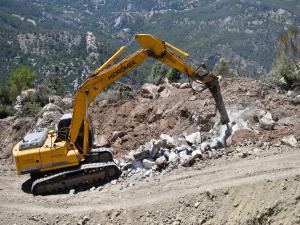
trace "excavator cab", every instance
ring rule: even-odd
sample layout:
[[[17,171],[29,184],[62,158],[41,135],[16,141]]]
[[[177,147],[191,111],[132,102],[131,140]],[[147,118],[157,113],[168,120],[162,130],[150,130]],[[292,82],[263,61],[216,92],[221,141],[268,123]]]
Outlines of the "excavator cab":
[[[67,141],[67,139],[69,135],[70,127],[72,119],[72,113],[66,113],[68,114],[64,114],[60,119],[57,125],[57,137],[55,141],[56,142]],[[83,148],[84,130],[84,123],[82,122],[79,132],[78,136],[75,143],[76,146],[81,152]],[[88,144],[89,142],[89,148],[92,148],[94,140],[94,129],[92,121],[89,125],[89,133],[88,138],[89,136]]]

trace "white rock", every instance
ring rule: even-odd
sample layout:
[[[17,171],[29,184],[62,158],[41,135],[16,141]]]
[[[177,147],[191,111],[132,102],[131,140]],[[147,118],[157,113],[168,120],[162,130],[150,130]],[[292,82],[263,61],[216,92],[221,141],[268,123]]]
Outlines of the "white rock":
[[[296,94],[295,93],[293,90],[289,90],[287,93],[287,96],[290,97]]]
[[[192,88],[197,91],[199,92],[203,90],[205,87],[202,83],[200,83],[193,81],[192,84]]]
[[[97,190],[95,189],[97,188],[93,187],[89,189],[91,190],[89,191],[92,191]]]
[[[200,147],[202,151],[203,149],[203,151],[208,149],[209,147],[209,143],[207,142],[202,142],[204,143],[201,143]]]
[[[192,156],[194,159],[199,158],[203,157],[202,156],[202,153],[200,149],[198,149],[192,152]]]
[[[157,169],[160,169],[158,170],[163,169],[167,166],[167,161],[165,157],[166,156],[162,156],[160,157],[155,160],[155,164],[157,167]]]
[[[95,189],[98,191],[102,191],[104,189],[102,188],[104,187],[100,186]]]
[[[186,135],[185,138],[188,143],[194,145],[199,145],[201,142],[201,137],[200,132],[196,132],[189,135]]]
[[[180,164],[185,167],[187,167],[191,166],[194,162],[194,160],[192,156],[186,155],[182,155],[184,156],[180,157]]]
[[[168,149],[166,150],[165,150],[163,154],[167,160],[169,160],[170,154],[170,150]]]
[[[181,151],[179,153],[179,157],[182,157],[188,155],[186,150]]]
[[[114,142],[119,138],[123,137],[126,133],[122,131],[115,131],[112,133],[111,142]]]
[[[275,122],[272,118],[272,116],[270,112],[267,112],[264,116],[259,119],[259,121],[261,128],[267,130],[271,130],[273,129],[275,125]]]
[[[95,135],[95,139],[94,144],[98,146],[108,146],[109,144],[109,143],[108,139],[106,135]]]
[[[179,153],[183,151],[186,151],[187,154],[191,154],[191,153],[193,150],[190,146],[184,145],[180,146],[175,148],[175,152]]]
[[[179,159],[179,157],[176,153],[172,151],[169,156],[169,161],[173,163],[177,162]]]
[[[288,136],[286,136],[282,138],[282,143],[289,146],[294,147],[298,146],[297,145],[297,139],[292,135]]]
[[[180,85],[180,89],[183,89],[190,88],[190,84],[188,83],[183,83]]]
[[[76,194],[76,190],[75,189],[71,189],[69,192],[70,195],[75,195]]]
[[[194,96],[191,96],[189,100],[192,101],[198,100],[197,99],[197,97],[193,95]]]
[[[160,150],[161,148],[165,148],[167,147],[167,143],[166,140],[154,140],[150,141],[152,142],[152,147],[153,145],[151,152],[150,151],[151,158],[155,158]]]
[[[140,90],[141,92],[141,96],[145,98],[149,98],[154,99],[158,96],[158,91],[159,87],[153,84],[147,83],[143,85]]]
[[[143,167],[148,170],[152,169],[152,168],[155,164],[155,162],[151,159],[143,159],[142,163],[143,161]]]
[[[201,203],[200,202],[196,202],[194,205],[195,208],[199,208],[198,207]]]
[[[161,134],[160,137],[160,139],[164,140],[166,143],[166,147],[168,148],[172,148],[176,147],[175,141],[174,138],[173,138],[170,136],[166,134]]]

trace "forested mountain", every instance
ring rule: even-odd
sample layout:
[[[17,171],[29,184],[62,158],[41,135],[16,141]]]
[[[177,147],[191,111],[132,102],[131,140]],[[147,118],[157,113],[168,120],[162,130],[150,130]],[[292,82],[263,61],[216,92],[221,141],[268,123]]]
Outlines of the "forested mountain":
[[[270,70],[275,50],[275,45],[278,35],[291,24],[300,25],[300,2],[296,0],[247,0],[136,0],[8,0],[0,0],[0,43],[1,47],[0,58],[0,77],[2,82],[6,81],[10,70],[20,64],[29,65],[40,74],[40,80],[54,72],[53,67],[58,67],[61,75],[65,77],[65,83],[71,85],[80,82],[89,72],[97,67],[115,51],[119,45],[130,40],[134,34],[138,32],[151,33],[164,39],[191,53],[194,63],[205,61],[212,67],[221,55],[227,58],[240,76],[258,76],[266,71]],[[146,69],[140,69],[141,76],[136,77],[137,82],[150,74]]]

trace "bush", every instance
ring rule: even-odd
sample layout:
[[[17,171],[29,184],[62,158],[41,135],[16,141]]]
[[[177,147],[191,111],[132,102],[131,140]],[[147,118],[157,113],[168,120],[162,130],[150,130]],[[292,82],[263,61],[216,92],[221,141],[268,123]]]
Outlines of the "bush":
[[[25,103],[23,113],[24,117],[25,115],[28,116],[36,116],[38,112],[39,112],[41,108],[40,104],[35,101],[32,101]]]
[[[12,116],[13,114],[13,110],[12,106],[8,105],[5,105],[0,103],[0,119],[3,119],[9,116]]]
[[[169,82],[174,83],[174,82],[178,82],[180,78],[180,72],[173,68],[172,68],[167,72],[166,76]]]
[[[12,99],[10,95],[10,91],[8,87],[2,86],[0,86],[0,119],[6,118],[7,117],[13,115],[13,110],[11,105],[12,103]]]
[[[276,55],[274,59],[272,70],[270,72],[267,77],[267,81],[270,81],[275,84],[290,90],[295,85],[300,83],[300,44],[299,29],[295,26],[291,26],[290,28],[279,36],[277,42],[277,51]]]
[[[231,78],[235,76],[236,76],[235,70],[231,68],[230,69],[229,60],[228,62],[225,58],[221,57],[219,60],[219,62],[215,65],[214,70],[214,72],[216,76],[220,76],[226,78]]]

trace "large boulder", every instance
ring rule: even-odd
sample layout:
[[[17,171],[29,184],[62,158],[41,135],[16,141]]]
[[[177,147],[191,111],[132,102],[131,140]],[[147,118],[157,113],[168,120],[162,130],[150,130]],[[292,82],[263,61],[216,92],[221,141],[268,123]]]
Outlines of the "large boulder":
[[[155,161],[155,165],[156,165],[158,170],[161,170],[166,168],[167,164],[167,160],[165,156],[162,156],[158,157]]]
[[[192,152],[192,156],[194,160],[197,159],[202,158],[202,153],[200,149],[197,149]]]
[[[188,143],[188,144],[193,145],[199,145],[201,142],[201,137],[200,132],[196,132],[189,135],[186,135],[185,138]]]
[[[161,140],[165,141],[166,146],[164,146],[168,148],[172,148],[176,147],[176,144],[174,138],[173,138],[170,136],[166,134],[161,134],[160,137]]]
[[[167,148],[167,144],[166,140],[151,140],[150,142],[152,143],[151,156],[151,158],[156,158],[161,149]]]
[[[54,103],[50,103],[43,107],[38,116],[38,119],[35,126],[35,130],[40,130],[45,128],[52,129],[54,130],[60,118],[63,114],[63,110],[58,106],[53,104]]]
[[[154,159],[143,159],[142,164],[143,162],[143,167],[148,170],[152,169],[155,164],[156,163],[152,160]]]
[[[195,158],[192,156],[188,155],[184,155],[180,157],[180,164],[184,167],[189,167],[193,165],[195,161]]]
[[[265,130],[273,130],[275,125],[275,121],[273,120],[272,115],[270,112],[265,113],[267,114],[262,115],[259,119],[259,123],[261,128]]]
[[[37,90],[35,89],[29,89],[21,92],[19,96],[17,96],[16,101],[14,107],[14,109],[17,115],[22,115],[24,113],[25,109],[24,106],[25,108],[26,103],[30,102],[37,101]]]
[[[193,81],[192,84],[192,89],[198,92],[201,92],[204,88],[205,90],[205,85],[204,85],[201,83]]]
[[[172,151],[169,155],[169,160],[168,158],[169,162],[174,163],[178,162],[179,161],[179,157],[177,153],[176,155],[176,153]]]

